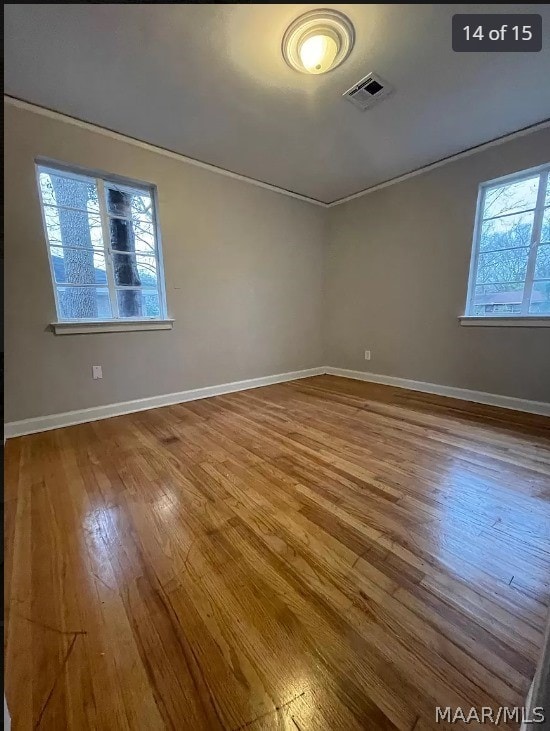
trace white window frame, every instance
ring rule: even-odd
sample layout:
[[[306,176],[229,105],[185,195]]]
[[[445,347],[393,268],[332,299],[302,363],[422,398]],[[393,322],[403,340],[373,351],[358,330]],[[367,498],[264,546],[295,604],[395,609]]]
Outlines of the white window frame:
[[[56,334],[77,334],[97,332],[112,332],[159,329],[171,329],[173,321],[167,314],[166,291],[160,229],[158,218],[158,202],[157,189],[155,185],[100,172],[80,169],[45,159],[38,159],[35,164],[37,186],[44,234],[50,268],[50,272],[56,308],[57,321],[49,323]],[[88,181],[96,185],[102,233],[103,250],[97,249],[97,253],[103,253],[105,258],[107,283],[103,287],[108,288],[112,317],[107,319],[97,318],[62,318],[58,295],[51,249],[46,222],[44,202],[40,182],[40,172],[57,172],[66,177],[74,177],[82,181]],[[105,188],[107,184],[116,185],[117,189],[126,189],[130,192],[142,191],[150,195],[152,203],[152,218],[155,241],[155,256],[160,315],[156,317],[120,317],[118,306],[117,289],[122,289],[115,282],[113,260],[113,252],[110,240],[110,217],[126,218],[109,214]],[[101,285],[88,285],[95,288]],[[137,286],[128,289],[139,289]]]
[[[479,185],[469,272],[465,312],[459,319],[462,325],[482,325],[497,326],[507,325],[511,326],[550,327],[550,315],[530,314],[529,309],[533,285],[537,252],[541,236],[546,190],[550,173],[550,163],[542,165],[485,182]],[[534,209],[526,209],[534,211],[533,224],[520,313],[508,313],[485,315],[473,315],[472,312],[480,250],[480,241],[486,192],[491,188],[520,181],[534,176],[539,175],[539,185]]]

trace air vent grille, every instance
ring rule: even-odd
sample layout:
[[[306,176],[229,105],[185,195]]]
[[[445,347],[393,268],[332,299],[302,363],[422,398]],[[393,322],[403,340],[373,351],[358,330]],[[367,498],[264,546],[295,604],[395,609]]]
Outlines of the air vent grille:
[[[365,110],[373,106],[381,100],[389,96],[395,90],[389,84],[376,74],[371,72],[343,94],[343,97],[346,98],[361,110]]]

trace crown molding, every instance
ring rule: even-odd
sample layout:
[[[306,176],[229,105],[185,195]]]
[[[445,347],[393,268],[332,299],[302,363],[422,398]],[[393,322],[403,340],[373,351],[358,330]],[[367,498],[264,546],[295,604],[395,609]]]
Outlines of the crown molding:
[[[140,148],[152,152],[234,179],[312,204],[322,208],[332,208],[438,168],[455,161],[512,140],[550,127],[550,118],[464,150],[352,194],[328,203],[219,167],[109,129],[26,101],[5,93],[4,102],[13,106],[53,119],[67,123]]]
[[[335,207],[366,195],[396,184],[458,160],[529,134],[550,127],[550,119],[546,119],[534,124],[464,150],[410,171],[401,175],[362,190],[350,195],[327,204],[325,204],[327,208]]]
[[[140,148],[191,165],[207,170],[211,172],[259,187],[321,207],[326,208],[328,204],[313,198],[249,177],[228,170],[144,141],[80,119],[26,101],[9,95],[5,93],[4,102],[12,106],[52,119],[66,123]]]

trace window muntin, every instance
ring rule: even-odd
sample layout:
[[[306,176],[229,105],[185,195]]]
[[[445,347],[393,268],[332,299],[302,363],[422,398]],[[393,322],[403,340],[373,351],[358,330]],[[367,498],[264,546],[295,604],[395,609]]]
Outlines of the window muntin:
[[[550,185],[549,180],[550,164],[480,186],[466,310],[466,316],[480,317],[550,316]]]
[[[162,319],[166,317],[162,264],[158,237],[153,187],[122,182],[108,177],[97,177],[67,171],[46,165],[37,165],[37,176],[58,319],[63,321],[88,322],[104,320],[127,320]]]

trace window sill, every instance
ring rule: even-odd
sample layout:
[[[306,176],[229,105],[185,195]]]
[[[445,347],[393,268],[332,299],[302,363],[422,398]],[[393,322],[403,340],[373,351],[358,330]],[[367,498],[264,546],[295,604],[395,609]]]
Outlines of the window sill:
[[[503,316],[489,317],[462,316],[458,318],[461,326],[499,327],[550,327],[550,316],[523,316],[507,317]]]
[[[73,322],[63,321],[51,323],[51,328],[56,335],[84,334],[137,331],[154,330],[172,330],[174,319],[152,320],[146,320],[129,320],[125,321],[119,320],[94,321],[86,322]]]

